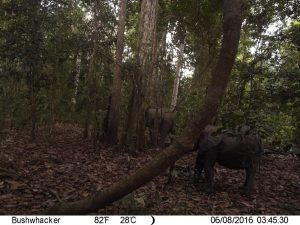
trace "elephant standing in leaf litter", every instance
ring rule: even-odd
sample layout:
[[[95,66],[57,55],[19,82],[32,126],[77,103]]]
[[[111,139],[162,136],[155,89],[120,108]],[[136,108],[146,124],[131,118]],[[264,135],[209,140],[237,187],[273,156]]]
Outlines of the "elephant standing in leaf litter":
[[[169,111],[168,109],[160,108],[149,108],[146,110],[145,117],[145,123],[146,127],[148,127],[152,144],[154,145],[155,141],[155,123],[157,119],[158,133],[159,146],[163,147],[166,144],[170,144],[175,134],[175,112],[173,111]]]
[[[207,182],[208,182],[208,190],[209,192],[213,191],[214,166],[216,162],[225,167],[232,169],[245,169],[246,173],[246,179],[244,185],[245,192],[248,196],[252,192],[254,185],[255,175],[260,162],[260,159],[263,152],[262,143],[261,138],[257,135],[253,134],[232,136],[228,134],[221,134],[214,136],[209,132],[203,132],[197,143],[196,148],[198,151],[195,169],[198,176],[199,177],[204,169]]]

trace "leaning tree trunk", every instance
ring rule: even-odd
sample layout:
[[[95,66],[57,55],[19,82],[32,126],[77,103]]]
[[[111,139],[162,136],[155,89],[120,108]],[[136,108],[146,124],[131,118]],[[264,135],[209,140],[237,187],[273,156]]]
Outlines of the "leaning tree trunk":
[[[202,107],[198,114],[200,117],[194,121],[187,127],[176,141],[162,152],[154,159],[138,170],[133,174],[126,177],[124,179],[102,191],[98,192],[92,196],[78,201],[67,203],[62,203],[55,205],[43,213],[46,214],[84,214],[94,212],[119,199],[130,193],[148,182],[158,175],[177,160],[192,150],[193,144],[197,139],[207,124],[209,124],[213,117],[217,112],[225,92],[230,76],[237,52],[240,35],[241,25],[241,4],[242,0],[224,0],[223,12],[224,14],[222,46],[217,65],[212,75],[212,79],[210,84]]]
[[[117,46],[115,62],[115,67],[113,81],[111,100],[111,102],[108,120],[107,141],[112,144],[117,144],[118,140],[119,117],[120,100],[121,94],[121,67],[123,50],[124,42],[125,20],[126,18],[126,10],[127,0],[120,0],[119,3],[120,10],[119,15],[118,33],[117,42]]]

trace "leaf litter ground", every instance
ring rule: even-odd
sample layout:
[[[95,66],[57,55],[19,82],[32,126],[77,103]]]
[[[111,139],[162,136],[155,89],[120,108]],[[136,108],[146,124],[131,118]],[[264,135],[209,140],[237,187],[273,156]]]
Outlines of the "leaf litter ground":
[[[82,128],[71,125],[57,125],[53,137],[49,138],[46,131],[40,130],[35,142],[31,142],[29,136],[21,132],[12,131],[0,142],[0,214],[36,214],[57,202],[74,201],[88,196],[107,187],[123,178],[152,159],[160,151],[149,149],[134,156],[130,155],[121,149],[102,146],[96,151],[91,140],[82,140]],[[176,163],[171,184],[166,185],[168,175],[167,170],[144,186],[104,209],[99,210],[98,214],[184,214],[188,215],[231,214],[300,214],[300,179],[299,175],[300,159],[292,155],[263,155],[260,171],[257,175],[257,184],[254,194],[250,197],[243,196],[239,188],[244,183],[244,172],[226,169],[220,166],[216,166],[215,177],[216,192],[210,195],[204,191],[202,180],[197,187],[193,183],[193,171],[196,154],[195,152],[185,156]]]

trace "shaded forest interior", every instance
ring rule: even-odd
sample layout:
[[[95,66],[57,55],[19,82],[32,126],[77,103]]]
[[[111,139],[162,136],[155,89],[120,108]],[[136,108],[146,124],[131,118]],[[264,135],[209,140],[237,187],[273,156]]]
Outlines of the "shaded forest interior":
[[[300,214],[300,176],[300,14],[299,1],[259,0],[191,0],[187,1],[173,0],[51,0],[17,1],[8,0],[0,2],[0,214],[81,214],[98,212],[106,214]],[[208,152],[226,150],[226,137],[233,136],[234,140],[249,140],[237,144],[262,147],[258,142],[253,144],[248,132],[262,138],[264,152],[255,175],[255,187],[253,193],[245,196],[239,188],[244,181],[244,171],[227,169],[219,165],[214,168],[214,193],[207,193],[206,179],[200,179],[199,184],[194,183],[196,158],[202,154],[206,164],[209,160]],[[201,143],[207,124],[213,124],[218,130],[213,135],[209,133],[208,140],[220,138],[213,148],[203,150]],[[171,182],[167,184],[168,174],[165,170],[175,162]]]

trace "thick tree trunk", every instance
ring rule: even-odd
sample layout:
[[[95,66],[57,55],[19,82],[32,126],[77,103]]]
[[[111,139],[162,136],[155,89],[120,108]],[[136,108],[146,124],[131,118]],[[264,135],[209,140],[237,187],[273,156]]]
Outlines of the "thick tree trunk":
[[[153,41],[156,25],[158,0],[143,0],[141,8],[141,15],[139,29],[139,35],[138,50],[136,58],[136,71],[134,71],[133,81],[132,102],[130,103],[131,107],[128,111],[130,112],[128,120],[132,123],[128,123],[127,140],[127,144],[131,150],[139,150],[143,148],[144,144],[144,137],[145,125],[144,120],[145,102],[147,91],[147,87],[149,76],[151,73],[152,61],[151,57],[153,46]]]
[[[217,65],[212,75],[212,79],[205,98],[203,107],[199,111],[200,118],[192,122],[190,126],[185,129],[180,137],[170,146],[158,155],[155,159],[151,161],[143,167],[139,169],[133,174],[126,177],[121,181],[94,195],[88,198],[74,202],[68,203],[60,203],[45,211],[44,214],[84,214],[97,211],[98,210],[130,193],[148,182],[158,175],[177,160],[192,150],[193,145],[207,124],[209,124],[211,120],[216,113],[220,105],[228,83],[237,52],[240,35],[241,25],[241,0],[224,0],[224,11],[223,38],[222,47]]]
[[[113,81],[111,100],[111,102],[109,114],[107,136],[107,141],[112,144],[117,144],[118,140],[119,115],[120,102],[121,92],[121,71],[122,57],[124,45],[124,36],[125,26],[126,12],[127,0],[120,0],[119,3],[120,10],[119,14],[118,33],[117,42],[117,46],[115,62],[115,67]]]
[[[152,107],[157,104],[158,85],[159,69],[158,71],[159,65],[159,55],[161,43],[164,38],[166,31],[162,32],[164,34],[160,35],[157,31],[157,25],[155,22],[155,25],[153,35],[153,44],[151,56],[152,61],[150,71],[151,73],[149,74],[148,85],[147,84],[148,90],[147,97],[146,101],[148,105]],[[156,15],[155,21],[157,21],[157,12]],[[157,4],[158,8],[159,4]],[[155,10],[158,11],[158,9]]]
[[[160,50],[164,45],[166,41],[166,31],[162,32],[163,33],[159,36],[155,27],[155,30],[153,39],[152,58],[152,66],[150,75],[147,87],[148,87],[148,92],[146,101],[146,105],[151,107],[149,108],[156,108],[158,111],[158,108],[162,108],[162,106],[159,102],[160,91],[159,90],[159,82],[161,82],[159,78],[161,77],[161,72],[159,69],[159,56]],[[157,148],[158,144],[158,117],[156,117],[154,121],[153,134],[150,136],[152,136],[151,140],[154,148]]]
[[[162,109],[163,107],[162,100],[162,96],[163,94],[161,90],[161,85],[163,85],[162,77],[163,71],[159,69],[159,64],[158,66],[159,57],[162,62],[162,64],[165,64],[166,60],[167,52],[167,31],[163,32],[159,45],[157,42],[156,45],[157,48],[155,62],[153,63],[154,67],[153,73],[154,79],[154,89],[152,94],[153,95],[149,97],[155,101],[152,105],[150,101],[150,106],[154,105],[156,109],[156,116],[154,121],[153,134],[152,138],[153,146],[156,149],[158,146],[159,121],[158,120],[159,116],[158,109]],[[162,48],[162,53],[160,58],[159,56],[159,52]]]
[[[175,110],[177,104],[178,92],[180,77],[180,72],[182,64],[184,49],[184,45],[183,42],[180,46],[178,53],[178,58],[176,68],[176,73],[173,88],[172,97],[171,106],[170,110],[173,111]]]

